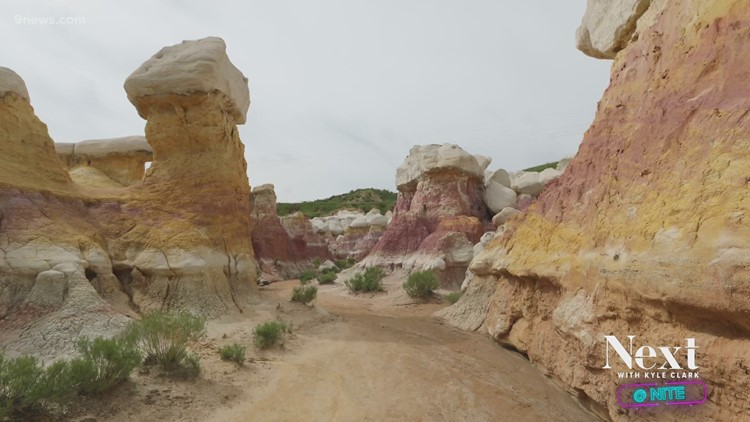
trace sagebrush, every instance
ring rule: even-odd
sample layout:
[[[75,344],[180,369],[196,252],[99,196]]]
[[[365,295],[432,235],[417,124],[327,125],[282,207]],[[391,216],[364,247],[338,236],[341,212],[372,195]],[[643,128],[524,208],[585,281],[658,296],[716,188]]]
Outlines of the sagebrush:
[[[356,262],[354,258],[347,258],[345,259],[335,260],[335,265],[341,270],[349,268],[353,266]]]
[[[104,391],[125,380],[140,364],[142,360],[142,354],[137,345],[137,339],[130,337],[118,337],[110,339],[98,338],[93,340],[84,337],[79,340],[77,347],[83,357],[71,360],[71,368],[74,377],[78,383],[80,391],[84,393],[96,393]]]
[[[295,287],[294,286],[291,301],[307,304],[313,301],[317,296],[317,287],[313,286],[306,286],[301,286]]]
[[[188,352],[188,345],[199,340],[206,333],[206,321],[204,317],[192,314],[186,311],[171,313],[160,311],[153,311],[143,316],[142,320],[133,322],[129,327],[127,335],[137,339],[145,354],[144,363],[148,365],[156,365],[164,372],[179,376],[191,377],[199,375],[200,370],[199,357]]]
[[[245,356],[246,350],[245,346],[236,343],[232,343],[234,344],[224,346],[219,349],[219,353],[222,360],[234,361],[241,366],[245,363]]]
[[[338,275],[334,272],[325,272],[317,276],[317,278],[319,284],[329,284],[333,283],[336,279]]]
[[[269,321],[255,327],[253,334],[254,336],[254,343],[257,348],[261,349],[265,349],[277,344],[285,333],[291,333],[292,329],[291,325],[282,321]]]
[[[409,274],[407,281],[402,284],[403,288],[409,296],[413,298],[426,299],[433,295],[434,291],[439,288],[439,280],[432,271],[420,271]]]
[[[63,409],[71,403],[78,394],[93,394],[107,390],[125,380],[141,362],[140,351],[131,339],[120,337],[111,339],[99,338],[92,340],[82,337],[78,343],[78,348],[82,356],[71,360],[59,360],[45,368],[35,357],[25,356],[9,360],[0,353],[0,420],[10,417],[20,419],[26,419],[25,415]]]
[[[355,293],[370,292],[377,292],[384,291],[382,280],[385,276],[385,272],[379,267],[371,267],[349,279],[345,283],[349,290]]]
[[[316,277],[317,275],[317,270],[313,269],[310,269],[303,271],[299,277],[300,282],[304,285],[305,284]]]

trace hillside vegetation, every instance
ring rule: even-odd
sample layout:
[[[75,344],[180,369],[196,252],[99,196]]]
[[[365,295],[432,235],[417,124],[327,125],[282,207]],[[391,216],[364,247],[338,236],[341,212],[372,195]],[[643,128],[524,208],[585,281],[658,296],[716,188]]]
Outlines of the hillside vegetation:
[[[548,168],[556,168],[558,164],[557,160],[556,162],[550,162],[532,167],[524,169],[523,170],[523,171],[527,171],[540,172]]]
[[[367,188],[353,190],[347,193],[333,196],[323,199],[298,203],[277,203],[278,213],[281,217],[299,211],[300,211],[309,218],[329,215],[339,209],[360,209],[365,212],[373,208],[377,208],[383,213],[393,209],[395,205],[397,194],[388,190]]]

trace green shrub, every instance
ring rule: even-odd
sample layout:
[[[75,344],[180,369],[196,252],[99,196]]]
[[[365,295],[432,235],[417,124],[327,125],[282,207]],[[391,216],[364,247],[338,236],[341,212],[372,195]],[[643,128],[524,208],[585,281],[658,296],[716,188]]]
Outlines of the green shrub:
[[[382,280],[385,276],[384,271],[378,267],[373,267],[366,269],[364,273],[359,273],[345,282],[346,286],[354,293],[369,292],[375,292],[384,291]]]
[[[46,410],[53,404],[64,406],[72,401],[75,393],[75,383],[71,376],[70,365],[67,361],[59,361],[44,369],[36,358],[27,356],[11,359],[7,359],[0,353],[0,418],[11,416],[15,413],[25,413]]]
[[[419,271],[410,274],[406,282],[404,282],[402,286],[408,295],[413,298],[425,299],[429,297],[433,294],[433,291],[439,288],[439,282],[435,274],[430,271]]]
[[[245,361],[245,354],[246,350],[245,346],[235,343],[233,344],[224,346],[219,349],[219,353],[222,360],[233,361],[242,366]]]
[[[307,304],[311,302],[316,298],[317,294],[317,287],[313,286],[299,286],[294,288],[291,300],[297,302]]]
[[[336,266],[332,266],[334,267],[323,268],[320,272],[322,274],[334,273],[335,274],[340,272],[342,270]]]
[[[97,338],[92,341],[85,337],[79,340],[77,347],[83,357],[70,361],[73,379],[77,382],[79,391],[83,393],[96,393],[104,391],[125,380],[142,361],[142,357],[135,338],[119,337],[109,339]]]
[[[262,349],[268,348],[276,344],[281,338],[284,333],[291,333],[292,331],[291,325],[281,321],[269,321],[255,327],[254,332],[254,343],[257,348]]]
[[[316,277],[317,275],[317,270],[313,269],[310,269],[303,271],[299,277],[300,282],[304,285],[305,284]]]
[[[350,268],[354,265],[356,261],[352,258],[348,258],[344,259],[336,260],[335,263],[338,268],[342,270],[345,269]]]
[[[321,258],[317,257],[313,259],[312,264],[316,269],[320,266],[322,262]]]
[[[14,411],[27,411],[34,407],[40,405],[39,400],[43,399],[39,385],[44,371],[39,364],[36,358],[30,357],[21,357],[13,359],[7,359],[0,356],[0,408],[2,413],[9,414]]]
[[[323,272],[325,273],[319,275],[317,278],[319,284],[330,284],[334,282],[338,275],[334,272]]]
[[[200,372],[199,356],[190,354],[187,349],[188,344],[196,341],[204,335],[206,330],[206,321],[204,317],[195,315],[185,311],[177,313],[169,313],[161,311],[153,311],[143,316],[141,320],[132,323],[126,335],[130,338],[137,338],[139,343],[145,354],[144,365],[157,365],[164,371],[174,375],[188,377],[196,375]]]
[[[20,416],[25,413],[51,410],[54,404],[57,410],[69,404],[77,393],[97,393],[110,388],[126,379],[129,375],[141,362],[141,355],[136,344],[135,337],[119,337],[111,339],[97,338],[92,341],[84,337],[80,339],[77,346],[82,356],[69,361],[60,360],[45,368],[33,357],[25,356],[14,359],[7,359],[0,353],[0,420],[12,415]]]
[[[451,304],[455,304],[460,298],[462,296],[463,292],[459,291],[454,291],[445,295],[444,299]]]

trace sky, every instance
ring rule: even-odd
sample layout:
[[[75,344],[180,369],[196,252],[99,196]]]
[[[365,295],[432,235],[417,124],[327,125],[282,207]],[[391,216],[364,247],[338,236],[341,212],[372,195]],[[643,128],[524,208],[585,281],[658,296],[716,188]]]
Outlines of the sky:
[[[455,143],[471,153],[493,157],[490,169],[517,170],[575,154],[609,80],[610,62],[589,58],[575,48],[575,31],[584,13],[586,1],[420,0],[304,0],[183,1],[105,0],[51,1],[4,0],[0,5],[0,66],[10,67],[25,80],[37,115],[47,124],[51,137],[58,143],[144,134],[144,122],[127,99],[123,84],[127,76],[162,47],[208,36],[223,37],[231,61],[249,78],[251,104],[246,123],[239,130],[245,146],[250,185],[273,183],[280,203],[322,198],[364,187],[395,190],[395,171],[414,144]]]

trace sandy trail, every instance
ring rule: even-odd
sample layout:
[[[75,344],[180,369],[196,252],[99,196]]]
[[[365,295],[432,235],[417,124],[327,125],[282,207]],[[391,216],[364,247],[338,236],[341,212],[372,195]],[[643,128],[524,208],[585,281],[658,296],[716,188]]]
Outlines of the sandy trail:
[[[502,421],[584,421],[597,419],[582,409],[570,396],[547,379],[523,357],[500,347],[485,335],[463,332],[444,325],[430,315],[445,304],[398,304],[383,294],[370,297],[352,297],[342,293],[340,288],[325,286],[320,288],[316,306],[318,315],[330,313],[325,322],[302,323],[292,343],[277,360],[271,360],[269,370],[248,374],[254,381],[243,386],[237,397],[207,414],[208,421]],[[296,280],[272,284],[264,293],[267,299],[277,299],[282,307],[298,306],[287,302]]]

